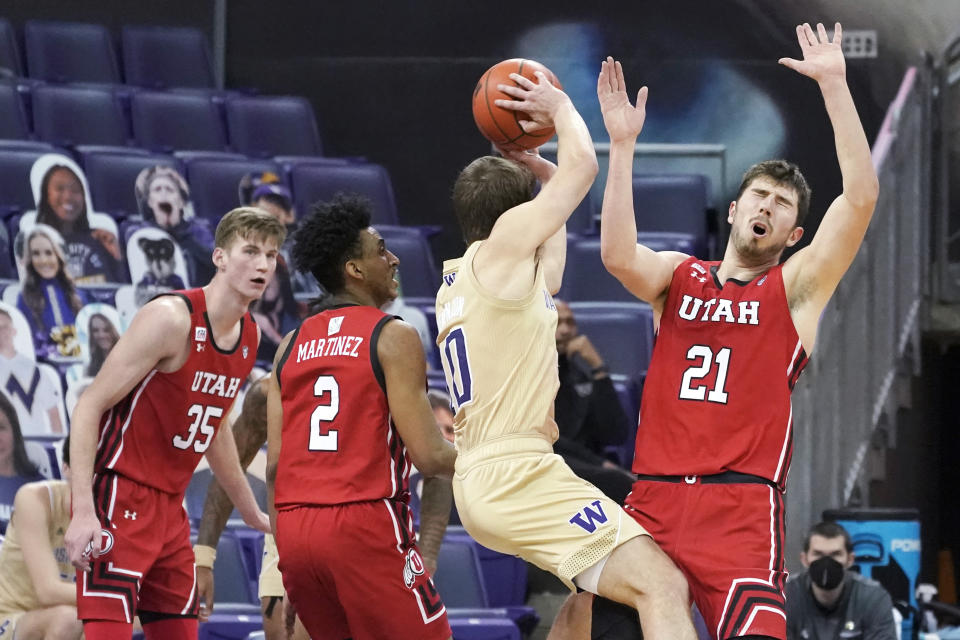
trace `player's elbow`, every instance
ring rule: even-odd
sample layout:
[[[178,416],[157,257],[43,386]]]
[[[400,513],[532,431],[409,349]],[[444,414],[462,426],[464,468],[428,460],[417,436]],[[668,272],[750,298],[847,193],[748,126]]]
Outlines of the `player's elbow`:
[[[46,582],[42,582],[39,584],[35,585],[35,590],[39,604],[44,608],[48,608],[63,604],[65,604],[62,599],[61,593],[56,587],[57,585]]]
[[[847,200],[855,207],[859,210],[866,210],[872,212],[878,200],[880,188],[878,178],[875,172],[871,172],[868,176],[864,176],[848,187],[845,185],[844,194]]]
[[[447,477],[451,477],[454,471],[454,464],[456,457],[455,449],[447,441],[442,441],[439,446],[433,447],[431,449],[416,456],[411,456],[416,467],[427,477],[435,477],[440,476]]]

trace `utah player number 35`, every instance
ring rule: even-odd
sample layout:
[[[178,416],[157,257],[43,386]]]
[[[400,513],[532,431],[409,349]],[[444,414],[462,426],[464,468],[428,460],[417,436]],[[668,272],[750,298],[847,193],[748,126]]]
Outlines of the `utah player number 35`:
[[[204,453],[209,446],[215,431],[215,425],[210,423],[210,419],[221,419],[224,409],[214,406],[206,406],[199,404],[194,404],[187,410],[187,416],[194,419],[189,427],[186,436],[177,435],[173,437],[172,442],[177,449],[188,450],[191,446],[196,453]],[[197,439],[198,431],[203,439]]]

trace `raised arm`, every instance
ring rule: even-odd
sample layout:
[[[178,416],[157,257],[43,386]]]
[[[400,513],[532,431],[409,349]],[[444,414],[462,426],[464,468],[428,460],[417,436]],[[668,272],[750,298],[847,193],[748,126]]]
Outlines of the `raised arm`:
[[[812,337],[819,316],[839,282],[857,254],[872,216],[879,193],[879,183],[873,164],[869,145],[846,81],[844,59],[841,47],[842,28],[836,22],[833,40],[829,38],[823,25],[818,23],[816,34],[807,23],[796,28],[803,59],[782,58],[779,63],[817,81],[833,128],[837,157],[842,176],[843,191],[828,208],[810,245],[793,255],[785,264],[784,275],[788,298],[795,321],[800,329],[812,327],[805,343],[808,349],[812,347]]]
[[[148,303],[135,316],[130,326],[111,351],[95,379],[80,397],[73,414],[70,449],[71,468],[72,519],[64,538],[71,564],[87,571],[90,565],[83,553],[88,544],[99,538],[101,527],[94,508],[92,486],[93,470],[101,416],[129,393],[151,370],[168,368],[189,349],[190,317],[184,302],[175,296],[164,296]]]
[[[511,110],[525,112],[532,118],[520,122],[526,131],[554,125],[558,136],[558,159],[556,171],[542,187],[536,197],[503,213],[497,221],[477,258],[484,265],[495,265],[499,276],[511,278],[518,266],[533,259],[536,251],[565,225],[567,219],[589,191],[597,172],[597,160],[588,129],[567,95],[549,83],[541,72],[537,72],[538,84],[516,74],[510,74],[520,87],[500,85],[500,89],[519,100],[496,100],[497,105]],[[478,274],[484,284],[488,284],[484,275]],[[494,289],[500,277],[494,276]]]
[[[632,182],[634,147],[644,124],[647,87],[642,87],[638,92],[635,106],[630,104],[621,64],[610,56],[602,64],[598,80],[597,91],[605,126],[611,139],[608,172],[601,213],[601,255],[605,268],[636,296],[654,306],[658,313],[662,307],[674,270],[687,256],[676,252],[657,252],[637,243],[637,231],[634,211]]]

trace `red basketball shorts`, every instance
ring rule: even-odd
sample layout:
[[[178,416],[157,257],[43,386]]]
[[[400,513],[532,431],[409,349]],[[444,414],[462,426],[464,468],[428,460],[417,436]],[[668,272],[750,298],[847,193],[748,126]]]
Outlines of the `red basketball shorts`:
[[[703,616],[712,637],[722,640],[743,635],[761,635],[781,639],[786,637],[784,598],[783,590],[787,575],[784,565],[785,510],[782,492],[766,484],[706,484],[691,476],[692,483],[637,480],[626,500],[625,509],[653,538],[685,574],[694,600]]]
[[[276,541],[284,587],[304,625],[314,640],[340,640],[349,637],[355,640],[445,640],[451,636],[445,608],[423,563],[415,543],[408,506],[393,501],[380,500],[331,506],[296,508],[279,512],[276,527]]]
[[[103,528],[101,539],[102,554],[91,559],[91,572],[77,571],[78,618],[82,620],[104,620],[131,622],[139,610],[196,617],[198,607],[195,585],[194,555],[190,545],[190,527],[182,502],[182,496],[165,493],[113,474],[95,476],[94,485],[95,506]]]

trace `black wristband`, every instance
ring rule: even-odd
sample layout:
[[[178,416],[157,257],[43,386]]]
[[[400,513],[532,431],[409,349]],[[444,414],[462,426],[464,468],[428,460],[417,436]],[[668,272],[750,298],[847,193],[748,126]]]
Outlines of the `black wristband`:
[[[609,374],[609,368],[606,364],[602,364],[598,366],[591,369],[591,376],[595,376],[599,374]]]

